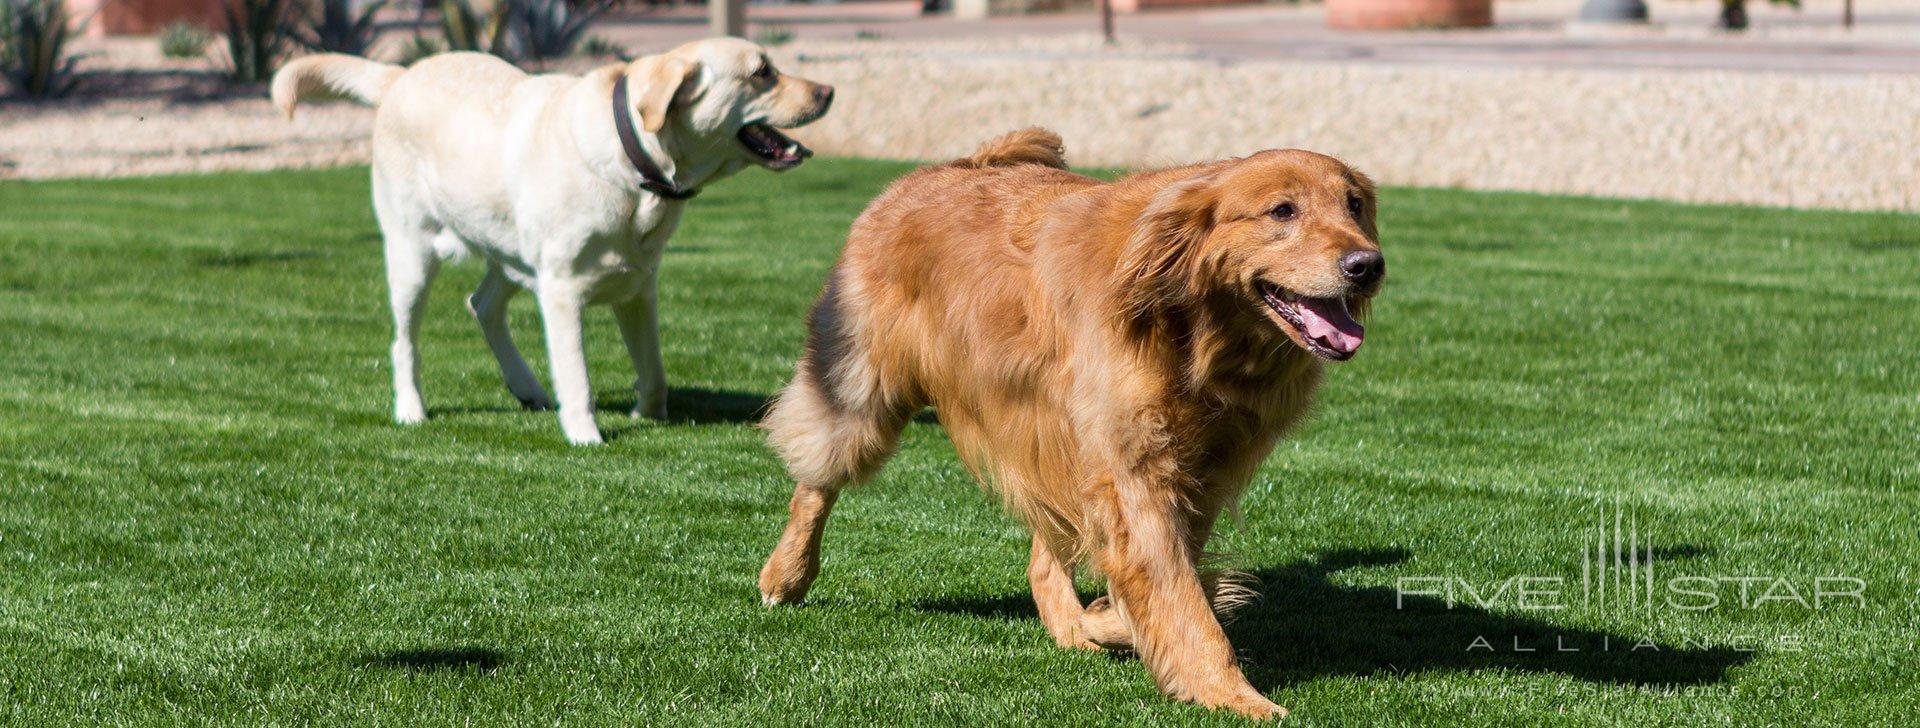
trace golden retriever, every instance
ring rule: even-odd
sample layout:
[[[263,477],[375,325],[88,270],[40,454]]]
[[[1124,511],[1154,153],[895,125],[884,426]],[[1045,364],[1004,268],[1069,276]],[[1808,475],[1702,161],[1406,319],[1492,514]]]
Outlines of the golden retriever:
[[[805,126],[828,111],[833,87],[779,72],[762,48],[745,40],[716,37],[577,76],[528,74],[496,57],[477,53],[443,53],[406,68],[346,55],[318,54],[291,61],[273,79],[270,98],[289,117],[303,96],[345,96],[377,107],[372,144],[372,198],[383,235],[395,336],[391,352],[397,423],[416,424],[427,418],[419,384],[416,335],[426,296],[442,259],[473,251],[487,260],[488,272],[468,302],[510,392],[528,409],[552,409],[554,402],[524,361],[507,330],[507,303],[520,287],[534,291],[540,305],[562,433],[574,444],[600,444],[581,339],[582,311],[587,304],[611,304],[636,373],[634,416],[665,417],[667,389],[659,344],[656,276],[663,251],[690,197],[702,188],[751,165],[781,171],[801,164],[812,152],[775,129]]]
[[[1162,691],[1175,698],[1262,719],[1286,714],[1247,682],[1212,606],[1227,592],[1197,566],[1220,513],[1236,502],[1259,463],[1306,410],[1326,361],[1348,360],[1362,344],[1361,317],[1385,274],[1377,240],[1374,187],[1364,175],[1333,158],[1299,150],[1271,150],[1236,159],[1141,173],[1108,184],[1066,171],[1059,137],[1031,128],[990,141],[969,158],[918,171],[894,183],[854,222],[846,247],[811,314],[806,354],[762,425],[797,483],[785,532],[760,574],[759,586],[768,605],[799,602],[817,574],[823,525],[840,489],[869,477],[891,453],[906,421],[931,404],[967,464],[1033,531],[1029,577],[1040,618],[1063,647],[1135,649]],[[1084,559],[1108,579],[1110,595],[1083,607],[1070,575]]]

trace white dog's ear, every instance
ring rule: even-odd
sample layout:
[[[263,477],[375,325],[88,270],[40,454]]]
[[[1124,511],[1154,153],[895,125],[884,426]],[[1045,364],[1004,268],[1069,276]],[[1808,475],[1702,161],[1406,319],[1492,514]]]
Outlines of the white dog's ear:
[[[635,66],[643,66],[644,70],[639,74],[643,79],[643,86],[636,103],[636,111],[640,115],[644,129],[650,133],[657,133],[665,126],[667,113],[682,86],[695,70],[695,63],[682,58],[662,55],[643,59],[635,62]]]

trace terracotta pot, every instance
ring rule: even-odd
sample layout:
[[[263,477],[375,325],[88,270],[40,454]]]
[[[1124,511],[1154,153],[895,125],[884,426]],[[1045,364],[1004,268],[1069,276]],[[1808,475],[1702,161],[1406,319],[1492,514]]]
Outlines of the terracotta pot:
[[[1185,8],[1224,5],[1246,4],[1249,0],[1112,0],[1114,11],[1124,13],[1131,13],[1154,9],[1175,8]],[[1097,9],[1097,1],[1094,5]]]
[[[1330,28],[1357,30],[1388,29],[1406,29],[1486,26],[1492,24],[1492,0],[1326,0],[1326,22]]]
[[[84,33],[92,36],[154,33],[171,22],[182,20],[217,32],[224,27],[223,0],[69,0],[68,6],[76,24],[85,23]]]

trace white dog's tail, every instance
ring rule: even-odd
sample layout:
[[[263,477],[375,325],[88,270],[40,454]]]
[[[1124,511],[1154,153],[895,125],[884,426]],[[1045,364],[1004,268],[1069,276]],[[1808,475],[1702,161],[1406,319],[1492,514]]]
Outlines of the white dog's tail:
[[[303,57],[288,63],[275,74],[271,84],[270,97],[274,106],[291,119],[297,102],[300,98],[343,97],[359,101],[370,106],[377,105],[387,89],[406,70],[402,67],[342,54],[318,54]]]

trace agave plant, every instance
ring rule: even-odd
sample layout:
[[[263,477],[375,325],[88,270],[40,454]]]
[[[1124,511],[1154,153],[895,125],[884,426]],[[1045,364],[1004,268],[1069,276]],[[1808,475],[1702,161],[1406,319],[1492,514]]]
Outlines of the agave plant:
[[[369,3],[356,15],[353,11],[353,0],[318,0],[320,5],[318,17],[310,17],[294,34],[295,40],[307,49],[315,51],[362,55],[371,47],[379,32],[374,23],[376,13],[388,4],[388,0],[375,0]]]
[[[469,0],[440,0],[441,24],[449,49],[486,52],[513,61],[531,61],[536,63],[569,55],[592,23],[614,6],[617,0],[495,0],[490,10],[484,14],[476,10]]]
[[[489,12],[483,14],[476,10],[468,0],[440,0],[441,27],[448,50],[484,52],[510,59],[514,57],[508,22],[511,0],[497,0]],[[427,5],[422,2],[422,13]]]
[[[396,62],[403,66],[410,66],[428,57],[444,52],[446,48],[441,42],[421,34],[417,30],[415,35],[399,49],[398,56]]]
[[[1746,10],[1746,0],[1721,0],[1721,12],[1718,19],[1720,25],[1724,30],[1737,31],[1745,30],[1749,24],[1748,14]],[[1801,0],[1768,0],[1772,4],[1789,6],[1797,10],[1801,8]]]
[[[568,0],[499,0],[507,8],[518,51],[523,59],[539,62],[569,55],[591,23],[613,7],[615,0],[586,0],[576,5]]]
[[[230,0],[223,8],[226,21],[226,38],[232,65],[231,79],[244,83],[263,82],[270,78],[286,48],[288,37],[288,0]]]
[[[71,90],[76,81],[73,70],[78,58],[66,55],[64,49],[70,34],[64,0],[0,0],[0,71],[20,93],[32,98],[48,98],[62,95]]]

